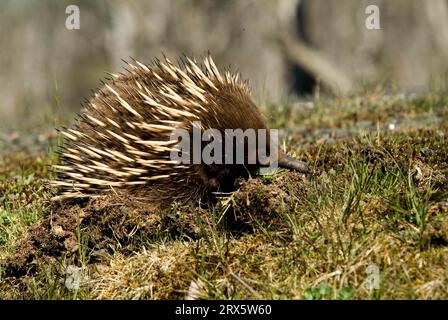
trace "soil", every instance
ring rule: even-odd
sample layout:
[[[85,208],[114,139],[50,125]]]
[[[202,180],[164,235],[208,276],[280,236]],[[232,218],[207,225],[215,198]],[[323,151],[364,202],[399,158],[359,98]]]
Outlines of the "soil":
[[[86,247],[89,252],[89,262],[92,263],[107,259],[108,255],[118,248],[121,253],[128,254],[136,250],[145,242],[164,236],[187,239],[197,239],[208,235],[213,228],[219,228],[236,236],[243,231],[250,232],[253,227],[262,224],[268,226],[284,224],[283,212],[287,212],[292,203],[305,193],[306,177],[296,172],[283,172],[272,177],[236,181],[237,191],[214,204],[206,204],[205,207],[195,204],[174,204],[168,209],[162,209],[155,204],[124,194],[113,194],[97,198],[80,200],[74,202],[54,203],[51,212],[28,230],[26,235],[16,247],[15,252],[6,259],[5,272],[6,276],[19,277],[35,273],[42,264],[63,257],[66,262],[75,264],[85,255]],[[213,219],[213,214],[217,215],[217,219]]]

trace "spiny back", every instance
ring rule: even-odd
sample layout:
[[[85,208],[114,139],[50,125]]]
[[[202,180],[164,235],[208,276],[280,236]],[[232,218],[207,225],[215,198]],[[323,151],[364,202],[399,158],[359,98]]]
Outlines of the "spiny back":
[[[200,121],[203,130],[211,128],[223,131],[227,129],[263,129],[267,126],[251,98],[247,82],[241,80],[238,74],[232,74],[228,71],[221,74],[210,56],[204,58],[202,66],[188,57],[182,58],[176,67],[166,56],[163,62],[157,59],[149,66],[137,62],[129,63],[126,72],[117,75],[113,74],[82,110],[76,123],[73,127],[61,131],[65,138],[65,145],[61,155],[61,164],[53,166],[58,173],[58,178],[52,184],[59,188],[57,199],[97,196],[112,190],[123,190],[146,197],[150,200],[156,200],[168,203],[174,200],[200,199],[211,192],[225,189],[223,183],[231,184],[234,179],[246,172],[241,166],[229,165],[208,166],[200,164],[180,164],[170,159],[170,153],[178,141],[170,139],[172,132],[178,129],[185,129],[191,132],[194,121]]]

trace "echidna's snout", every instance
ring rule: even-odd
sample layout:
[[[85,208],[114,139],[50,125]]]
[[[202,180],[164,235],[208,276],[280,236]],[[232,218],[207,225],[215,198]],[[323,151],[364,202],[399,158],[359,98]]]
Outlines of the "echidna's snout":
[[[311,173],[311,171],[308,165],[304,162],[291,157],[287,155],[281,155],[279,158],[278,163],[279,167],[295,170],[299,172],[307,174]]]

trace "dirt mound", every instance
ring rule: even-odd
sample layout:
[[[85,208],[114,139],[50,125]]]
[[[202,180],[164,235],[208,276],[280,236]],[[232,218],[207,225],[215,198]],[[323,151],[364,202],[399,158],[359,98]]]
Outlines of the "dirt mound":
[[[238,190],[233,193],[231,198],[232,202],[229,212],[229,216],[235,219],[227,222],[235,223],[235,226],[244,224],[249,227],[260,225],[268,226],[273,225],[279,226],[284,225],[286,219],[284,213],[292,211],[294,203],[300,199],[303,199],[306,192],[306,185],[307,179],[304,175],[294,172],[290,172],[286,174],[281,174],[274,177],[251,179],[237,181],[238,186]]]
[[[76,263],[80,253],[81,246],[85,244],[95,254],[116,246],[132,251],[135,247],[137,240],[143,238],[149,239],[163,233],[175,236],[181,234],[186,237],[198,237],[198,229],[190,223],[194,218],[195,214],[189,206],[178,208],[165,212],[156,207],[141,200],[121,196],[111,195],[103,197],[71,204],[55,205],[51,213],[36,225],[30,228],[25,237],[18,245],[14,254],[7,258],[5,271],[7,275],[19,276],[35,271],[41,260],[48,260],[48,258],[62,256]]]
[[[41,263],[59,257],[64,257],[66,263],[77,264],[86,246],[91,253],[90,262],[104,258],[104,253],[118,249],[122,254],[129,254],[149,241],[163,237],[172,237],[188,239],[197,239],[205,236],[217,228],[236,233],[243,231],[250,231],[261,224],[267,226],[284,224],[285,218],[281,213],[289,211],[295,200],[305,192],[304,183],[306,178],[297,173],[290,172],[278,174],[272,177],[237,181],[238,190],[230,195],[222,198],[215,204],[205,207],[195,204],[173,204],[171,208],[164,209],[133,197],[115,194],[93,199],[55,205],[51,212],[37,224],[31,227],[12,255],[8,257],[5,266],[5,275],[18,277],[35,272]]]

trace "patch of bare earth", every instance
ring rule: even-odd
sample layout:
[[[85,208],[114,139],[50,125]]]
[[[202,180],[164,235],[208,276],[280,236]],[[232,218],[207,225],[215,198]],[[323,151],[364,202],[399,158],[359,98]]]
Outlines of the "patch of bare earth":
[[[236,236],[242,231],[249,232],[261,224],[267,227],[285,224],[282,212],[292,210],[291,199],[305,192],[306,176],[293,172],[284,172],[269,178],[260,178],[237,181],[237,191],[219,200],[216,204],[205,207],[195,204],[174,204],[168,209],[163,209],[152,203],[125,195],[117,194],[81,201],[62,203],[55,203],[50,213],[29,229],[25,236],[17,245],[13,253],[6,259],[5,274],[17,278],[34,274],[42,265],[53,264],[62,257],[66,264],[79,264],[81,250],[86,251],[85,244],[90,254],[89,263],[101,262],[112,253],[118,252],[125,256],[137,251],[144,245],[165,237],[187,240],[194,240],[209,236],[216,229],[230,231]]]

